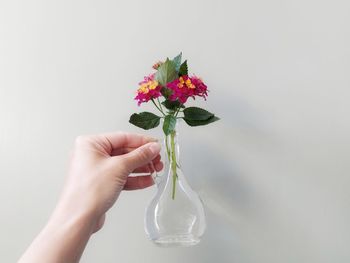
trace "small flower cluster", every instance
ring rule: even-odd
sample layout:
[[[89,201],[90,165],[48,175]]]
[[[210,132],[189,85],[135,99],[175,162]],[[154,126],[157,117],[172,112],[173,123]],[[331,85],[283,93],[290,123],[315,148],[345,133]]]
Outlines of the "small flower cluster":
[[[162,85],[157,81],[155,77],[155,73],[145,77],[143,81],[139,83],[139,87],[135,98],[139,106],[143,103],[162,96],[162,89],[165,88],[171,91],[171,95],[167,98],[171,101],[177,101],[183,104],[191,97],[191,98],[195,99],[195,96],[203,97],[205,100],[208,95],[207,92],[207,87],[202,80],[198,77],[194,75],[189,77],[187,73],[181,76],[177,71],[177,77],[173,80],[169,82]],[[158,62],[152,66],[156,71],[160,68],[163,62]]]
[[[194,100],[196,95],[204,98],[205,99],[206,99],[207,93],[207,87],[200,78],[196,77],[197,76],[190,77],[186,75],[182,76],[168,84],[167,87],[171,89],[172,93],[169,98],[172,102],[177,100],[182,104],[186,103],[187,99],[191,96]]]
[[[154,78],[155,74],[152,74],[148,76],[145,76],[143,81],[139,83],[139,87],[137,91],[137,95],[135,98],[138,102],[139,107],[142,102],[147,102],[150,100],[158,97],[162,95],[160,91],[162,87],[159,84]]]

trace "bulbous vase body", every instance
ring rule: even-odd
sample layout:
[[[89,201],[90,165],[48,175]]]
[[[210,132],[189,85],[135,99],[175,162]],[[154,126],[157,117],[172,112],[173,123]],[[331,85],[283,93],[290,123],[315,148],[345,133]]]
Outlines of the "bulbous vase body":
[[[145,216],[145,230],[149,238],[156,244],[160,246],[190,246],[198,243],[205,230],[206,226],[204,210],[203,205],[198,195],[188,184],[179,163],[179,147],[177,139],[178,135],[177,129],[167,136],[165,136],[164,143],[164,147],[166,159],[163,175],[156,178],[157,192],[146,209]]]

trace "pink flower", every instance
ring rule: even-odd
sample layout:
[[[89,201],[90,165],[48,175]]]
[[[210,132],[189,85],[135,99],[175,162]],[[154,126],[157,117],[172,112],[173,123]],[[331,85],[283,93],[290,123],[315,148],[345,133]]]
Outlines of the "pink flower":
[[[200,78],[196,77],[197,76],[190,77],[186,75],[185,75],[167,84],[167,87],[172,90],[172,93],[169,98],[172,102],[173,101],[179,100],[180,103],[184,104],[190,96],[191,97],[195,100],[195,96],[199,96],[204,98],[205,99],[206,99],[207,93],[207,87]]]
[[[140,104],[144,102],[148,102],[150,100],[158,97],[162,95],[160,91],[162,87],[159,84],[154,78],[155,74],[152,74],[148,76],[145,76],[143,81],[139,83],[139,87],[137,91],[137,94],[135,98],[138,102],[138,106],[140,106]]]

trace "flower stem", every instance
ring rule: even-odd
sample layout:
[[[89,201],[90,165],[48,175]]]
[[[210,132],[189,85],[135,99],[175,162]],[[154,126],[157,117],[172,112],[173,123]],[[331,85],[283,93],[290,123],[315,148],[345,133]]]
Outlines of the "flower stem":
[[[171,157],[169,146],[169,139],[168,141],[169,137],[167,134],[165,137],[165,143],[167,155],[168,160],[169,164],[171,161],[170,157]]]
[[[165,116],[165,115],[161,108],[159,108],[159,106],[155,103],[154,99],[151,99],[151,100],[158,110]]]
[[[176,118],[181,109],[181,107],[182,103],[177,110],[175,114],[175,116]]]
[[[163,113],[163,108],[161,103],[159,99],[159,97],[157,97],[157,100],[161,110]]]
[[[170,133],[171,145],[171,165],[173,180],[172,179],[173,184],[172,191],[172,198],[174,201],[175,197],[176,184],[177,176],[177,164],[175,148],[175,136],[176,132],[174,131]]]

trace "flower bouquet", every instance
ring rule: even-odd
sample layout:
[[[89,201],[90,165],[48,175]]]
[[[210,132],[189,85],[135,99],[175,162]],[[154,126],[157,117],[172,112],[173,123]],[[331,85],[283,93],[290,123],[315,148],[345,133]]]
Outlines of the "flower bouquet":
[[[189,98],[203,97],[205,100],[208,95],[208,89],[203,80],[195,75],[189,76],[187,61],[182,62],[182,53],[171,60],[168,58],[163,62],[156,63],[153,68],[156,72],[144,77],[144,80],[140,82],[135,99],[138,105],[151,101],[159,112],[160,116],[150,112],[135,113],[131,115],[129,122],[136,126],[146,130],[154,128],[160,124],[160,120],[164,119],[162,128],[165,136],[165,144],[167,156],[173,173],[173,185],[172,198],[175,198],[177,174],[176,170],[179,165],[175,154],[175,144],[174,140],[176,134],[175,129],[177,120],[182,119],[190,126],[199,126],[208,124],[219,120],[218,117],[206,110],[196,107],[186,107],[185,104]]]

